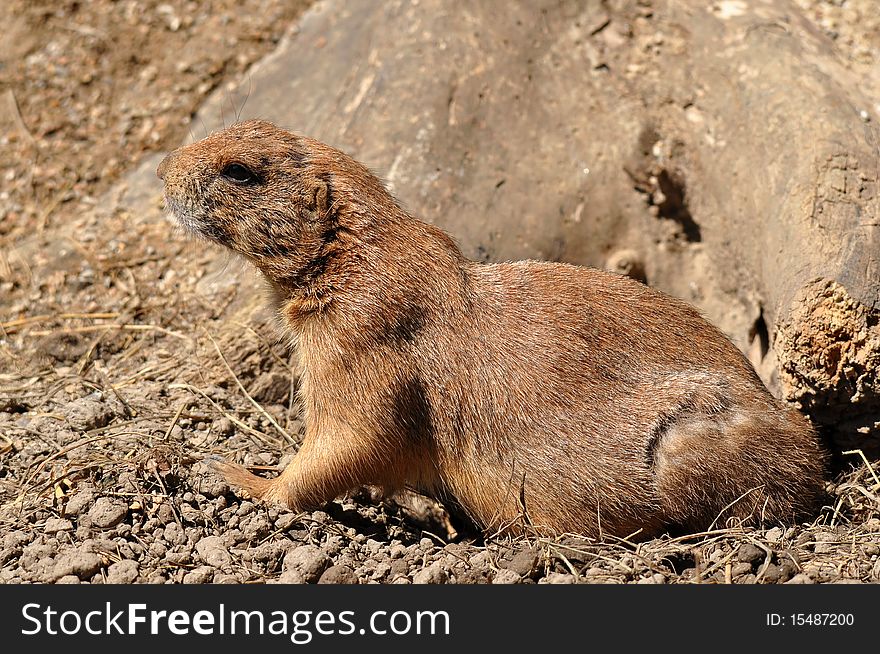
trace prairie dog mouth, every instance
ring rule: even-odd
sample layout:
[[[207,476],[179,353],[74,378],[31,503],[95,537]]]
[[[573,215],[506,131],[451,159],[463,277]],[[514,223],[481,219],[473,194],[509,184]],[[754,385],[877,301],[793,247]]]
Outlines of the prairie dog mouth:
[[[164,198],[167,220],[173,224],[181,228],[189,234],[195,236],[206,237],[203,226],[190,209],[175,198],[165,193]]]
[[[182,201],[166,192],[165,197],[166,210],[168,214],[167,219],[177,227],[181,228],[188,236],[207,241],[235,250],[231,231],[211,216],[200,203],[194,203]]]

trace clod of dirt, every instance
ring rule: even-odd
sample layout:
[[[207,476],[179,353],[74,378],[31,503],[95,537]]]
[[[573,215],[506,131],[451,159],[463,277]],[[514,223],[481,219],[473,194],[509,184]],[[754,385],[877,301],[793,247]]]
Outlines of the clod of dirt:
[[[71,516],[77,516],[88,510],[95,498],[95,492],[90,488],[84,488],[76,492],[74,496],[70,498],[64,508],[65,514]]]
[[[393,544],[389,551],[389,555],[392,560],[399,559],[403,558],[407,553],[407,549],[403,544]]]
[[[574,536],[568,536],[560,539],[558,543],[558,548],[553,549],[556,559],[564,563],[563,557],[570,563],[576,566],[591,563],[594,558],[590,553],[589,542],[580,537]]]
[[[80,579],[75,575],[65,575],[59,579],[54,583],[58,584],[80,584]]]
[[[14,530],[5,534],[3,540],[3,548],[19,548],[33,539],[33,536],[22,530]]]
[[[502,569],[497,572],[492,580],[492,584],[516,584],[522,581],[521,575],[510,569]]]
[[[753,544],[749,543],[745,543],[739,547],[737,554],[738,561],[740,562],[749,564],[749,566],[763,562],[765,558],[765,552],[761,549]]]
[[[73,530],[73,525],[71,521],[63,518],[51,518],[46,520],[44,528],[44,533],[49,534],[55,534],[60,532]]]
[[[804,573],[799,573],[784,583],[793,585],[806,584],[811,584],[815,583],[812,578],[808,575]]]
[[[123,502],[106,497],[101,497],[95,503],[89,511],[88,516],[91,520],[92,524],[103,529],[114,527],[124,520],[128,511],[127,505]]]
[[[89,346],[88,340],[82,338],[75,334],[70,334],[63,333],[59,334],[51,334],[41,338],[39,342],[39,347],[42,353],[53,359],[58,363],[73,363],[80,359],[86,352]]]
[[[765,583],[782,583],[788,580],[792,576],[791,571],[788,567],[782,566],[775,564],[769,564],[766,568],[761,579]]]
[[[751,573],[752,569],[752,564],[748,562],[737,562],[732,565],[731,570],[731,575],[733,579],[735,579],[744,575]]]
[[[550,584],[572,584],[576,583],[574,575],[556,572],[550,572],[538,582],[539,584],[543,583]]]
[[[85,580],[89,579],[99,572],[103,564],[101,557],[97,553],[83,551],[82,549],[76,549],[62,554],[56,559],[55,564],[52,570],[47,576],[47,581],[56,581],[68,575],[74,575],[80,579]]]
[[[201,566],[184,575],[183,580],[183,584],[202,584],[211,582],[214,576],[215,570],[209,566]]]
[[[467,568],[456,574],[456,583],[461,584],[485,584],[491,581],[489,577],[490,571],[485,569],[470,568]]]
[[[779,527],[775,527],[766,531],[764,535],[767,541],[773,543],[777,543],[781,541],[784,534],[784,530]]]
[[[282,566],[282,573],[279,579],[279,583],[290,583],[297,584],[317,582],[321,575],[331,564],[331,560],[324,551],[313,545],[303,545],[289,550],[284,558]]]
[[[232,563],[232,558],[227,549],[222,538],[218,536],[208,536],[200,540],[196,543],[195,548],[203,562],[215,568],[224,568]]]
[[[437,561],[415,573],[412,577],[412,584],[445,584],[449,579],[449,574],[442,562]]]
[[[239,527],[247,540],[252,541],[262,540],[270,531],[271,526],[265,513],[256,513],[241,521]]]
[[[114,415],[112,408],[107,402],[103,402],[90,398],[82,398],[68,404],[62,408],[62,413],[73,428],[83,431],[87,431],[105,426],[110,423]]]
[[[190,553],[185,551],[178,551],[174,552],[170,551],[165,554],[164,560],[169,564],[173,566],[182,566],[188,564],[190,561]]]
[[[386,579],[393,583],[398,583],[402,580],[409,582],[408,576],[409,566],[404,559],[396,559],[391,562]]]
[[[156,515],[160,523],[167,525],[175,521],[175,516],[174,512],[170,504],[162,502],[157,509]]]
[[[507,569],[514,572],[521,577],[530,577],[536,571],[538,559],[538,554],[534,547],[517,552],[510,561],[502,566]]]
[[[323,572],[318,581],[319,584],[358,584],[358,577],[350,567],[343,565],[332,565]]]
[[[132,560],[123,560],[110,565],[107,571],[107,583],[114,584],[128,584],[132,583],[137,579],[139,572],[139,567],[137,562]]]
[[[201,478],[201,483],[199,489],[202,494],[209,498],[221,497],[227,494],[230,490],[229,486],[220,476],[213,472],[209,474],[204,474]],[[203,466],[204,464],[201,463],[197,465]]]

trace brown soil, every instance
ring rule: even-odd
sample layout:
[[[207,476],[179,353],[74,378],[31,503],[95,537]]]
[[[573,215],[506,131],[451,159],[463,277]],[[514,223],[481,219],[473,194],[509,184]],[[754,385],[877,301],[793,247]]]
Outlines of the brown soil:
[[[269,472],[287,461],[300,432],[289,353],[263,313],[221,320],[234,296],[229,280],[248,271],[212,270],[215,257],[170,231],[167,224],[133,216],[118,182],[145,160],[146,175],[154,165],[150,155],[171,149],[187,136],[191,115],[210,91],[223,83],[243,84],[240,75],[289,29],[308,1],[178,2],[30,2],[10,0],[0,5],[0,94],[2,131],[0,221],[0,582],[233,582],[256,581],[527,583],[622,582],[647,583],[800,583],[880,580],[880,483],[873,468],[856,453],[841,455],[850,470],[829,484],[829,504],[810,524],[754,530],[727,524],[710,533],[636,543],[618,539],[595,542],[574,538],[475,541],[466,535],[451,544],[443,511],[414,497],[401,504],[374,500],[365,493],[329,504],[321,511],[299,515],[240,499],[199,461],[217,454]],[[844,3],[798,0],[823,29],[834,31],[843,55],[867,80],[880,52],[876,29],[868,29],[873,0]]]

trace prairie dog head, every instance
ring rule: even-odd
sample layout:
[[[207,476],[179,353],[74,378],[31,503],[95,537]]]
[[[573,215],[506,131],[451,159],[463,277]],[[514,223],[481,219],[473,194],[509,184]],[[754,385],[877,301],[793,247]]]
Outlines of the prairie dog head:
[[[393,203],[378,180],[362,166],[344,154],[319,142],[287,132],[266,121],[252,120],[233,125],[202,140],[174,151],[160,163],[156,174],[164,181],[166,203],[178,222],[187,232],[222,245],[248,258],[272,281],[283,286],[297,286],[315,263],[327,254],[326,248],[337,241],[341,213],[348,219],[368,217],[366,207]]]

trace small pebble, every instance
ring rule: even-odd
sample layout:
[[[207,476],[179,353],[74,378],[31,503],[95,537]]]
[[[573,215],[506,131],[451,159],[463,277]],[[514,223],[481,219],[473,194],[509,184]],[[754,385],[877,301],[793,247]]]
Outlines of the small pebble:
[[[284,557],[282,565],[282,576],[280,580],[284,583],[315,583],[330,565],[332,560],[320,549],[313,545],[302,545],[289,550]]]
[[[81,580],[75,575],[65,575],[59,579],[54,583],[58,584],[80,584]]]
[[[112,584],[131,584],[138,578],[138,562],[130,560],[123,560],[110,565],[107,570],[107,583]]]
[[[89,487],[78,492],[69,499],[65,507],[65,514],[71,516],[77,516],[87,511],[91,505],[94,499],[94,492]]]
[[[752,564],[745,562],[739,562],[733,564],[731,570],[731,576],[735,578],[740,576],[751,572],[752,568]]]
[[[232,564],[232,558],[224,544],[223,539],[219,536],[209,536],[199,540],[194,547],[204,563],[215,568],[223,568]]]
[[[401,544],[391,546],[389,554],[392,559],[399,559],[404,557],[407,552],[407,548]]]
[[[808,575],[804,573],[798,573],[786,582],[785,583],[790,585],[807,584],[813,584],[814,582],[812,578]]]
[[[75,575],[81,580],[90,578],[98,572],[102,566],[102,558],[97,554],[79,549],[61,555],[56,559],[53,570],[49,575],[49,579],[56,580],[69,575]]]
[[[208,566],[201,566],[183,575],[183,584],[204,584],[212,581],[214,574],[214,569]]]
[[[496,573],[492,580],[492,584],[516,584],[522,582],[522,576],[513,570],[508,568],[503,568]]]
[[[318,584],[354,584],[358,583],[358,579],[354,572],[350,567],[342,565],[332,565],[325,570],[318,580]]]
[[[757,564],[763,562],[765,558],[765,551],[751,543],[743,543],[739,548],[737,554],[738,561],[751,564]]]
[[[413,584],[443,584],[447,582],[449,578],[448,573],[442,564],[438,562],[432,564],[427,567],[420,570],[413,575],[412,580]]]
[[[654,573],[654,574],[644,578],[638,579],[637,584],[666,584],[666,578],[663,574],[659,573]]]
[[[63,518],[51,518],[46,520],[44,528],[44,533],[49,534],[55,534],[59,532],[69,531],[73,529],[73,525],[71,521]]]
[[[783,539],[784,531],[779,527],[775,527],[765,532],[765,538],[770,542],[774,543],[778,543]]]
[[[290,512],[279,514],[274,524],[275,528],[283,532],[289,530],[296,522],[297,518],[297,514]]]
[[[91,520],[93,525],[103,529],[114,527],[125,519],[128,512],[128,507],[125,503],[118,500],[107,497],[100,497],[91,508],[88,512],[88,516]]]
[[[531,548],[517,552],[514,556],[504,567],[516,573],[521,577],[527,577],[532,575],[537,566],[538,555],[535,549]],[[473,566],[473,561],[470,562]]]
[[[543,578],[539,580],[539,583],[554,584],[573,584],[577,582],[573,575],[564,573],[554,572],[550,572]]]

